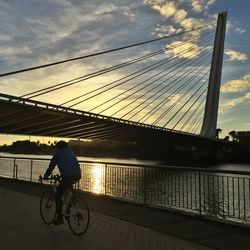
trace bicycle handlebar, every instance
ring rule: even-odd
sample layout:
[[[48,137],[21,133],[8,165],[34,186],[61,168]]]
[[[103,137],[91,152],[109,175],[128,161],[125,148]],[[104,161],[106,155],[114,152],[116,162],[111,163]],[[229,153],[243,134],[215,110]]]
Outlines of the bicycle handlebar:
[[[44,180],[48,181],[46,180],[52,180],[59,181],[61,178],[61,176],[57,174],[56,175],[52,175],[49,177],[45,179],[44,179],[45,178],[40,175],[39,178],[40,183],[42,184],[42,181]]]

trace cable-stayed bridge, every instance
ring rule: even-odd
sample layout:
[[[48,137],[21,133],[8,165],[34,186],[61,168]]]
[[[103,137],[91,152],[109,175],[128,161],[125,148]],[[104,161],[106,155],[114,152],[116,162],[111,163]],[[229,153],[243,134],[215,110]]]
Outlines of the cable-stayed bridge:
[[[102,139],[146,143],[151,141],[202,145],[214,140],[217,118],[219,93],[226,19],[226,13],[220,13],[218,17],[217,28],[212,24],[171,35],[89,55],[1,74],[1,77],[28,72],[80,60],[87,60],[93,57],[97,58],[95,63],[101,62],[100,57],[108,55],[109,61],[103,68],[88,73],[82,76],[52,84],[46,87],[26,93],[20,96],[14,96],[7,94],[0,94],[0,115],[1,119],[0,133],[26,135],[61,137],[67,138]],[[53,104],[46,102],[47,96],[54,100]],[[129,54],[129,59],[124,58],[123,50]],[[152,44],[157,44],[158,49],[153,49]],[[136,48],[138,53],[128,51]],[[70,91],[76,86],[78,86],[76,91]],[[116,58],[121,54],[122,58]]]

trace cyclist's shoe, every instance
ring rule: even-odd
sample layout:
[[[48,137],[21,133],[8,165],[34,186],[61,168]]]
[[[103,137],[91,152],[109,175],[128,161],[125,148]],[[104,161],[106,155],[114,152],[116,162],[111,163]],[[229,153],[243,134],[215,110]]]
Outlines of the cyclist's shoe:
[[[54,225],[60,225],[64,223],[63,216],[57,216],[54,221],[54,223],[53,221]]]

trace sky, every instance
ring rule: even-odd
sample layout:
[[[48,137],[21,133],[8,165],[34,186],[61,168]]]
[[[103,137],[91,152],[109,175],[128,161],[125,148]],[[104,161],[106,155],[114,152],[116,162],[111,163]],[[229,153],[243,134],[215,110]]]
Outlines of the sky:
[[[105,0],[101,1],[93,0],[89,1],[77,0],[5,0],[1,0],[0,5],[0,74],[7,72],[66,59],[83,55],[116,48],[143,41],[180,32],[215,22],[219,12],[227,11],[228,15],[219,107],[217,127],[222,129],[224,137],[232,130],[241,131],[250,131],[249,107],[250,101],[250,48],[249,21],[250,2],[246,0],[177,0],[173,1],[159,0]],[[21,74],[0,78],[0,93],[19,96],[63,80],[77,77],[119,62],[118,56],[113,59],[108,56],[98,59],[85,60]],[[90,85],[96,84],[91,81],[87,86],[77,85],[69,90],[41,97],[39,100],[58,104],[74,96],[80,92],[87,91]],[[13,135],[0,135],[0,144],[9,143],[16,140],[29,137],[20,137]],[[125,72],[119,71],[107,76],[110,80],[122,77]],[[135,50],[125,52],[127,60],[133,57]],[[52,138],[37,138],[44,142]],[[139,47],[137,53],[144,53]]]

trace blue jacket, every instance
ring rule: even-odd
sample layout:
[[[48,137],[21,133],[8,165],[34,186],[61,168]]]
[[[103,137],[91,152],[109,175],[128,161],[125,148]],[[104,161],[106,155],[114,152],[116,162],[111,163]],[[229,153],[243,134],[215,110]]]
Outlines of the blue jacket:
[[[50,162],[49,166],[45,173],[44,177],[49,177],[51,174],[56,165],[57,165],[60,173],[62,177],[72,175],[81,175],[81,173],[80,166],[75,154],[74,155],[73,151],[68,148],[65,148],[61,149],[57,149],[53,157]]]

